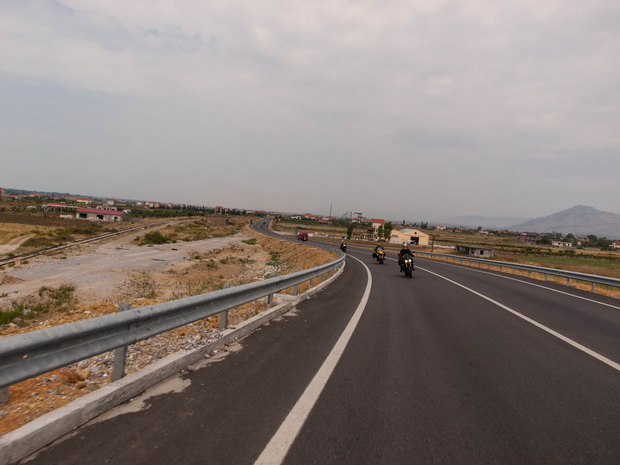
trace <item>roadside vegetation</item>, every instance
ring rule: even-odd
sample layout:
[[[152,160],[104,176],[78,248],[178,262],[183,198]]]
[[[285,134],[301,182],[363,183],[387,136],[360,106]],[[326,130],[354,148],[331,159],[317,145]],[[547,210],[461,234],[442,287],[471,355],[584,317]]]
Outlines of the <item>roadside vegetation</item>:
[[[52,230],[46,232],[34,231],[31,237],[21,244],[15,253],[25,253],[31,251],[60,245],[83,238],[90,237],[103,233],[105,231],[112,231],[109,229],[105,229],[101,224],[90,222],[84,222],[84,224],[65,228],[60,228]]]
[[[133,241],[138,245],[143,246],[147,245],[172,244],[179,242],[191,242],[219,237],[223,237],[233,235],[241,231],[242,226],[249,222],[248,217],[227,217],[225,224],[219,224],[213,225],[208,222],[210,217],[207,217],[177,224],[172,224],[156,231],[151,231],[136,237]]]
[[[46,248],[56,246],[79,239],[90,237],[113,229],[97,223],[82,221],[67,221],[66,226],[62,227],[48,225],[44,217],[39,217],[41,224],[34,224],[33,218],[30,218],[30,223],[26,224],[7,222],[6,223],[0,222],[0,245],[4,244],[8,244],[21,238],[22,240],[17,248],[11,252],[3,255],[8,257]],[[0,221],[6,220],[6,216],[1,216]]]
[[[30,296],[17,300],[11,301],[7,304],[0,305],[0,325],[11,324],[15,324],[19,326],[27,326],[27,320],[31,320],[43,314],[65,312],[71,309],[75,304],[74,292],[76,288],[72,285],[62,285],[58,287],[41,287],[36,295]]]

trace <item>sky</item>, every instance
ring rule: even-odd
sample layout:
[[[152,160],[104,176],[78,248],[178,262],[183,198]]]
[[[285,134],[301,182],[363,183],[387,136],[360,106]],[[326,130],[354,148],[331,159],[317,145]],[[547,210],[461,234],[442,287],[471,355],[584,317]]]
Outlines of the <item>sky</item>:
[[[0,187],[118,198],[340,216],[350,211],[385,219],[424,221],[467,215],[536,218],[581,204],[620,214],[620,3],[616,0],[517,0],[509,2],[478,0],[223,1],[199,0],[3,0],[0,4]]]

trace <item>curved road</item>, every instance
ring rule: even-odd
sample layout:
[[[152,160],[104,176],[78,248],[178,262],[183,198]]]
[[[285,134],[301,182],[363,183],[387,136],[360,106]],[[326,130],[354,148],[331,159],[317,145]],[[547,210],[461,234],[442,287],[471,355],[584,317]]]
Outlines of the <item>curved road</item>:
[[[171,464],[329,464],[620,464],[620,301],[563,287],[419,258],[413,280],[400,275],[392,254],[383,266],[373,261],[369,252],[350,247],[343,275],[323,292],[299,305],[295,311],[257,331],[195,371],[178,376],[175,392],[147,395],[66,437],[24,463],[41,464]]]

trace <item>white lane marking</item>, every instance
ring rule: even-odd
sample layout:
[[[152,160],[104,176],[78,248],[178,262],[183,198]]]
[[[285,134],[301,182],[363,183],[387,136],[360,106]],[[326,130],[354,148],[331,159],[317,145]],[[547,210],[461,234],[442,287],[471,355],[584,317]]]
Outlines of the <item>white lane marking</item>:
[[[372,285],[372,276],[367,266],[357,258],[351,257],[359,261],[366,270],[368,279],[367,286],[360,302],[354,314],[330,353],[302,395],[256,461],[254,465],[274,465],[281,464],[327,382],[344,351],[359,321],[368,301]]]
[[[603,302],[586,297],[580,296],[564,291],[547,287],[543,285],[522,280],[511,276],[507,276],[477,269],[464,267],[465,269],[474,272],[491,275],[505,279],[516,281],[520,283],[536,287],[579,299],[616,309],[620,310],[620,307],[615,305]],[[424,259],[434,262],[449,266],[463,268],[463,266],[451,263],[437,261],[429,259]]]
[[[522,319],[531,324],[567,343],[589,355],[617,370],[620,371],[620,364],[617,363],[563,335],[520,313],[468,287],[441,275],[426,269],[423,270],[427,272],[447,281],[460,287],[490,302]]]

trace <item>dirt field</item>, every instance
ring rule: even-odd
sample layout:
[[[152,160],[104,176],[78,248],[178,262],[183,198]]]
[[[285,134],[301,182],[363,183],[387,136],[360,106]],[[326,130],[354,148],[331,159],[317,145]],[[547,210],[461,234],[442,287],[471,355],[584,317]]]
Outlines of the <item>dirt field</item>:
[[[237,234],[189,242],[148,246],[137,246],[132,235],[96,244],[84,245],[66,254],[32,260],[27,264],[0,271],[0,310],[6,310],[13,303],[36,298],[41,287],[73,286],[75,290],[70,308],[59,312],[41,313],[33,319],[21,319],[0,327],[0,336],[7,336],[116,312],[120,303],[144,306],[220,289],[226,283],[236,285],[263,279],[272,274],[285,274],[294,270],[310,268],[335,258],[335,254],[293,243],[258,235],[245,226]],[[0,434],[4,434],[109,382],[113,355],[108,353],[12,386],[8,403],[0,407]],[[172,353],[197,347],[218,337],[217,318],[210,318],[131,346],[127,358],[127,372],[131,373]],[[235,325],[265,309],[264,302],[254,302],[229,312],[230,324]]]

